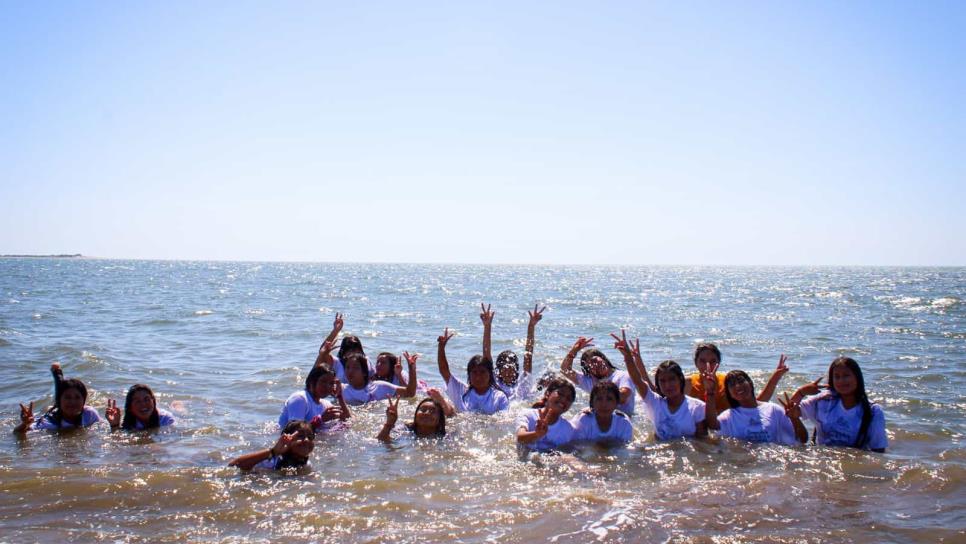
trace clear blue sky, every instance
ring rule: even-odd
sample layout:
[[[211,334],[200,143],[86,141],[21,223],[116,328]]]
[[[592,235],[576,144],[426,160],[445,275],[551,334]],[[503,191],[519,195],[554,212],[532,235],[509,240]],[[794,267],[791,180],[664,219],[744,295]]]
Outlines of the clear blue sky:
[[[103,257],[331,261],[667,264],[865,264],[966,265],[966,3],[936,2],[751,2],[667,3],[509,2],[215,3],[5,2],[0,18],[0,253],[80,253]]]

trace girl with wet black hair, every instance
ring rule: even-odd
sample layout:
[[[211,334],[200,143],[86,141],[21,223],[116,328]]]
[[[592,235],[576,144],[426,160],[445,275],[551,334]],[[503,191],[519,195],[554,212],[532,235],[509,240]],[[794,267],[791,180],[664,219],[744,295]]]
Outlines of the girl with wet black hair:
[[[446,411],[443,404],[435,398],[428,397],[423,399],[418,403],[414,412],[413,422],[405,424],[405,428],[416,438],[439,438],[446,435]],[[377,439],[387,442],[391,441],[391,434],[396,425],[398,417],[398,405],[399,397],[389,398],[386,413],[386,422],[378,435]]]
[[[526,450],[544,452],[558,449],[570,443],[574,436],[574,428],[571,422],[563,416],[570,409],[575,399],[575,388],[570,382],[561,378],[556,378],[549,383],[542,399],[533,405],[533,408],[522,413],[515,421],[517,443]]]
[[[172,425],[176,422],[173,414],[163,409],[159,409],[153,392],[150,387],[144,384],[135,384],[129,388],[125,400],[123,418],[113,399],[108,399],[108,406],[105,412],[105,417],[113,430],[120,428],[127,431],[153,429]]]
[[[632,425],[628,417],[616,409],[619,402],[620,393],[617,385],[611,382],[601,381],[596,384],[590,394],[590,409],[585,411],[576,417],[571,422],[574,428],[574,441],[590,442],[607,447],[624,445],[630,442],[633,437]]]
[[[342,313],[336,313],[332,329],[321,345],[314,366],[328,364],[336,373],[337,379],[343,383],[347,383],[344,366],[344,361],[347,356],[353,353],[361,353],[364,357],[365,354],[361,340],[355,335],[347,335],[342,338],[336,356],[332,357],[332,352],[335,348],[337,338],[344,325]],[[375,375],[376,371],[372,364],[368,362],[368,375]]]
[[[647,372],[640,351],[639,338],[633,343],[627,342],[626,333],[622,329],[621,336],[611,335],[616,341],[615,348],[622,353],[631,378],[644,402],[645,410],[654,427],[656,440],[670,440],[683,437],[701,437],[707,434],[705,419],[705,402],[684,395],[686,380],[682,369],[676,362],[668,360],[661,363],[655,371],[654,380],[656,395],[645,378]]]
[[[618,408],[627,415],[633,415],[635,407],[634,385],[628,373],[616,369],[603,352],[593,347],[592,338],[579,337],[561,363],[561,374],[588,394],[599,381],[609,381],[617,384],[620,392],[620,404]],[[585,350],[581,356],[580,363],[583,373],[579,375],[572,369],[574,359],[579,351],[586,348],[593,348]]]
[[[335,373],[326,363],[313,368],[306,377],[303,390],[291,394],[283,406],[278,422],[280,427],[285,427],[289,421],[296,420],[306,421],[315,429],[319,429],[328,424],[334,425],[337,421],[344,421],[351,417],[351,413],[344,399],[341,383],[337,380]],[[335,397],[340,405],[335,407],[326,397]]]
[[[282,430],[279,438],[271,448],[240,456],[229,462],[229,466],[234,466],[244,471],[255,469],[278,470],[303,467],[308,463],[309,457],[314,448],[315,432],[310,424],[301,420],[293,420],[288,422]]]
[[[837,357],[830,365],[828,375],[829,386],[824,393],[819,385],[821,378],[799,388],[793,396],[793,401],[801,400],[801,412],[805,418],[815,423],[816,427],[815,438],[818,444],[828,446],[844,446],[883,452],[888,445],[888,439],[885,430],[885,420],[884,413],[880,406],[869,401],[865,388],[863,375],[857,361],[848,357]]]
[[[527,400],[532,394],[532,366],[536,324],[541,320],[546,307],[540,308],[536,304],[533,310],[528,312],[529,317],[522,376],[520,372],[517,354],[511,350],[504,350],[496,357],[496,386],[507,396],[508,400]],[[481,305],[481,312],[480,317],[484,325],[483,342],[483,357],[491,360],[491,334],[492,322],[495,312],[491,311],[489,305],[485,306]]]
[[[475,355],[468,361],[467,369],[469,386],[451,374],[445,351],[446,344],[456,333],[450,333],[446,327],[443,335],[439,336],[437,340],[438,344],[437,359],[440,374],[446,384],[446,391],[456,411],[461,412],[471,411],[489,415],[508,408],[509,402],[505,394],[497,388],[492,361],[481,355]]]
[[[20,418],[21,422],[12,431],[17,434],[24,434],[28,429],[57,430],[88,427],[102,420],[96,410],[86,405],[88,394],[87,386],[79,379],[63,379],[59,363],[53,363],[51,370],[55,379],[55,394],[54,405],[38,420],[34,421],[33,410],[33,401],[27,406],[20,404],[21,412]]]
[[[786,396],[781,406],[770,402],[761,402],[755,398],[753,381],[744,371],[734,370],[727,373],[725,380],[727,398],[731,407],[719,416],[714,402],[706,402],[706,423],[709,429],[720,429],[720,435],[755,442],[767,442],[791,445],[804,443],[807,439],[807,432],[800,419],[801,413],[798,403]],[[707,391],[713,391],[716,380],[713,368],[709,368],[703,375]]]

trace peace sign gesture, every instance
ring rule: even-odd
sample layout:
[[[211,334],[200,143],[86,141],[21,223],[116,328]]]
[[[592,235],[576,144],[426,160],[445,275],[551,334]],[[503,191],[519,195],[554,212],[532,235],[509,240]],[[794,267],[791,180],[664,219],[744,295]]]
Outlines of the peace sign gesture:
[[[121,412],[117,407],[117,402],[113,399],[108,399],[107,407],[105,410],[105,417],[113,431],[120,427],[121,423]]]
[[[449,340],[455,335],[455,331],[451,333],[446,327],[443,334],[436,339],[440,347],[444,347]]]
[[[542,314],[547,308],[545,305],[541,308],[538,309],[538,304],[535,304],[533,311],[528,311],[529,320],[528,327],[533,328],[542,318]]]
[[[774,373],[779,377],[783,376],[783,375],[789,371],[789,369],[786,365],[787,358],[785,354],[781,354],[780,357],[779,362]]]
[[[627,341],[626,332],[622,327],[620,337],[613,333],[609,334],[615,341],[614,347],[628,360],[633,360],[633,346]]]
[[[419,354],[410,354],[408,351],[403,353],[403,355],[409,366],[415,366],[416,362],[419,357]],[[397,363],[399,372],[401,370],[401,363]]]
[[[391,427],[395,426],[398,418],[398,405],[400,398],[398,394],[388,398],[387,399],[388,404],[386,410],[386,426]]]
[[[791,399],[786,391],[784,394],[784,401],[779,396],[778,402],[784,407],[786,415],[791,419],[800,419],[801,416],[800,403],[792,398]]]
[[[535,431],[537,439],[544,437],[548,433],[549,427],[548,416],[550,407],[546,406],[540,409],[538,413],[539,416],[536,422]]]
[[[714,362],[708,364],[704,371],[700,373],[705,392],[709,399],[713,399],[717,388],[717,376],[716,372],[721,362]]]
[[[480,317],[485,327],[491,325],[495,312],[491,311],[491,305],[481,303],[481,312]]]
[[[588,347],[593,347],[593,338],[578,337],[578,338],[573,345],[569,353],[576,355],[576,353]]]
[[[33,412],[34,401],[31,401],[28,406],[24,406],[22,403],[19,405],[21,410],[20,417],[22,424],[26,427],[33,423],[34,419]]]

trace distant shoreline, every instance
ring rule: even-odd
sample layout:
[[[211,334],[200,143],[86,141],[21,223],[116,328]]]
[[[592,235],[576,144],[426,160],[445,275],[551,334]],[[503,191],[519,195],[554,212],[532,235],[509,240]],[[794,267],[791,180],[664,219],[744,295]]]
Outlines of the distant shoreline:
[[[85,257],[81,254],[62,254],[40,255],[22,254],[24,255],[12,254],[2,254],[0,258],[81,258]]]

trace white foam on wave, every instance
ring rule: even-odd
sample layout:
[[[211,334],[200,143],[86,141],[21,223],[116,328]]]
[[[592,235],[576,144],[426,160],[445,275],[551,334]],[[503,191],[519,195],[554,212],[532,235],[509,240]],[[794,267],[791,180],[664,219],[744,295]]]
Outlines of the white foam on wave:
[[[194,315],[198,316],[202,316],[209,315],[215,313],[211,310],[198,310],[194,312]]]
[[[954,297],[942,297],[932,301],[931,306],[935,308],[947,308],[955,305],[960,301]]]

